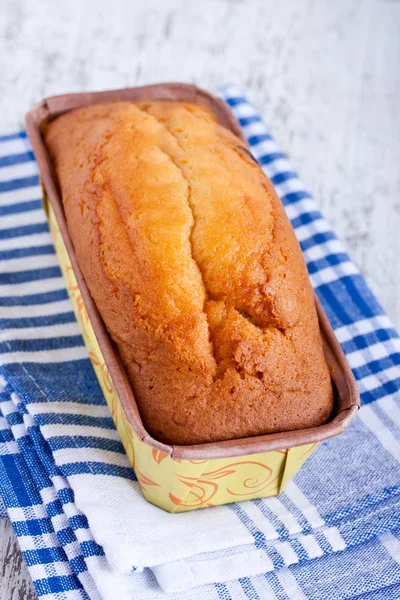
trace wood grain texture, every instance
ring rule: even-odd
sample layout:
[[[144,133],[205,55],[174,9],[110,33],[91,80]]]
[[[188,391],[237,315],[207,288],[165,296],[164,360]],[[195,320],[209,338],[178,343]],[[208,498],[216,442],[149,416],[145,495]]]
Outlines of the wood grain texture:
[[[400,282],[397,260],[400,250],[400,102],[400,2],[395,0],[204,0],[195,3],[184,0],[153,0],[125,2],[121,0],[72,0],[56,3],[49,0],[1,0],[0,5],[0,54],[3,68],[0,83],[0,130],[7,132],[23,126],[23,115],[32,104],[44,96],[69,91],[105,89],[167,80],[192,81],[210,90],[223,82],[235,82],[242,86],[269,123],[280,145],[288,151],[305,184],[314,194],[328,220],[347,246],[351,254],[398,328],[400,324]],[[16,585],[2,579],[0,583],[0,600],[9,600],[5,586]],[[16,568],[6,576],[20,582],[19,563],[15,557]],[[0,534],[0,547],[8,544],[9,532]]]
[[[11,524],[8,520],[2,519],[0,522],[0,600],[35,600],[37,597],[33,587],[30,575],[20,552],[18,544],[13,532]]]

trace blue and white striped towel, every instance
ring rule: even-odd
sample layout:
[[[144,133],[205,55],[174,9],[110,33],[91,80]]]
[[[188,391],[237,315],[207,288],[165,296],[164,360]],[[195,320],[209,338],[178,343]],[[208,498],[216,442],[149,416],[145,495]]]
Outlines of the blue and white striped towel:
[[[24,132],[0,138],[0,377],[0,491],[39,595],[64,599],[90,598],[151,600],[258,599],[291,599],[400,598],[400,445],[399,440],[400,338],[289,163],[258,115],[234,85],[219,90],[241,123],[253,153],[275,185],[299,238],[314,285],[358,380],[363,407],[345,434],[322,443],[281,496],[172,515],[145,502],[121,445],[96,380],[74,318],[54,252],[41,204],[36,164]]]

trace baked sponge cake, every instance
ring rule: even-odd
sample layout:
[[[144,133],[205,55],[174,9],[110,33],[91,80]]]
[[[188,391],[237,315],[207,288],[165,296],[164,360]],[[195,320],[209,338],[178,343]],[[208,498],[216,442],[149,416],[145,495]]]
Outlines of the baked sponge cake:
[[[210,110],[200,105],[169,101],[156,101],[147,103],[117,102],[93,105],[64,114],[50,123],[44,137],[57,173],[70,236],[85,280],[130,378],[144,425],[155,438],[166,443],[190,445],[318,426],[328,421],[334,403],[330,374],[324,357],[313,294],[299,244],[273,187],[240,139],[218,124]]]

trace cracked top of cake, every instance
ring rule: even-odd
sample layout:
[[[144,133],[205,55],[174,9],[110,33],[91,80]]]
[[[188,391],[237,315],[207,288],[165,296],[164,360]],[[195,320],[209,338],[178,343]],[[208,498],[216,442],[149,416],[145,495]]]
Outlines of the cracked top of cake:
[[[70,234],[84,278],[129,375],[145,427],[158,440],[174,444],[193,444],[231,439],[316,426],[327,421],[333,408],[333,395],[329,371],[324,358],[313,294],[302,254],[286,214],[272,186],[241,140],[217,123],[212,113],[203,106],[172,101],[157,101],[145,103],[117,102],[93,105],[67,113],[51,122],[44,137],[56,168]]]

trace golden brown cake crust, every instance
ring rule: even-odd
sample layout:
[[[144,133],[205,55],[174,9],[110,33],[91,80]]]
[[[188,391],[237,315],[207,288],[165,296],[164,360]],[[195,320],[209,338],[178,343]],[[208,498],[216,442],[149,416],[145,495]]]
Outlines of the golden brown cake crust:
[[[145,427],[156,438],[167,443],[193,444],[317,426],[327,421],[334,405],[329,371],[324,359],[313,294],[299,245],[281,204],[267,178],[238,138],[218,124],[208,110],[198,105],[167,101],[143,103],[119,102],[95,105],[69,112],[50,123],[45,138],[57,170],[68,226],[78,261],[90,291],[127,369]]]

